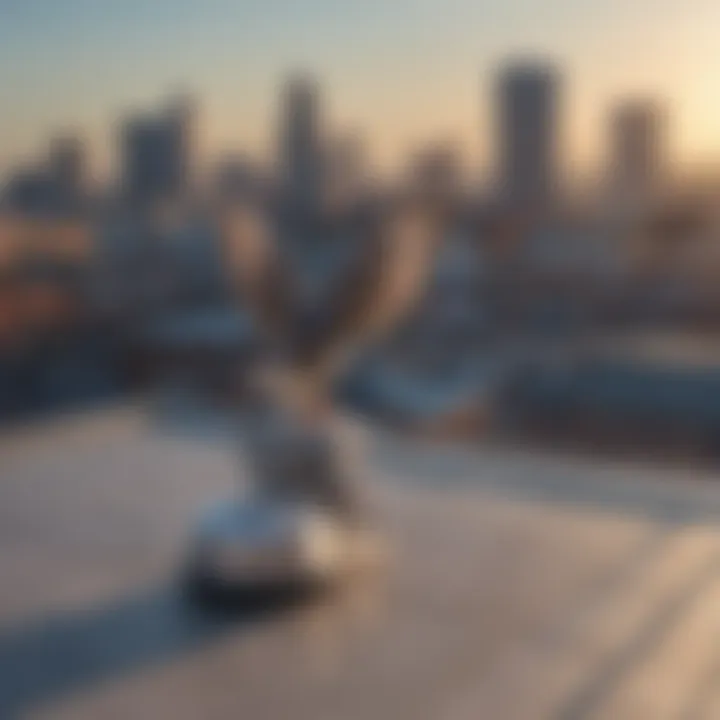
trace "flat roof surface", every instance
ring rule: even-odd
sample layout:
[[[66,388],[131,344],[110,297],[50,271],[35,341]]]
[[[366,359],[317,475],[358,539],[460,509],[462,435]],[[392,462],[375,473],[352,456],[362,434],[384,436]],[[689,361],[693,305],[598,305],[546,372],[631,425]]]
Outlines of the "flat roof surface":
[[[446,719],[697,718],[720,718],[720,535],[716,523],[720,506],[720,474],[626,464],[607,465],[539,453],[426,447],[364,430],[373,501],[394,549],[391,564],[381,576],[306,607],[231,619],[196,615],[178,597],[176,572],[193,520],[205,504],[229,494],[239,475],[238,450],[219,433],[157,419],[141,404],[82,414],[7,433],[0,440],[0,717],[83,718],[147,718]]]

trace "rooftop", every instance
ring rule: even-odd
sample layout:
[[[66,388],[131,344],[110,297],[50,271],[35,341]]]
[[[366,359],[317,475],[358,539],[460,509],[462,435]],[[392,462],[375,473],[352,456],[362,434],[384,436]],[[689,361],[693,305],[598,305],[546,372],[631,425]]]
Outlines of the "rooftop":
[[[393,563],[383,577],[318,604],[272,616],[221,620],[193,616],[178,600],[174,576],[193,520],[206,503],[230,494],[238,475],[237,450],[215,424],[161,415],[155,406],[140,403],[92,411],[11,431],[0,438],[0,715],[57,718],[138,717],[357,718],[613,718],[720,717],[720,699],[717,609],[720,596],[719,474],[631,464],[602,465],[581,459],[505,450],[423,446],[360,428],[355,429],[367,449],[370,493],[394,548]]]

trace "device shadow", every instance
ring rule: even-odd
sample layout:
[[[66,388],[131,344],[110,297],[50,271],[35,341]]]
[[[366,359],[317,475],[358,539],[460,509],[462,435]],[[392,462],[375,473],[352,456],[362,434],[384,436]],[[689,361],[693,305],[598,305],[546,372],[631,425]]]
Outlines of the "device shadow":
[[[152,588],[102,607],[47,617],[27,625],[0,631],[0,717],[16,717],[33,707],[114,677],[165,661],[175,656],[198,649],[229,633],[287,611],[299,602],[300,598],[286,593],[234,599],[232,603],[203,605],[190,601],[175,584]]]

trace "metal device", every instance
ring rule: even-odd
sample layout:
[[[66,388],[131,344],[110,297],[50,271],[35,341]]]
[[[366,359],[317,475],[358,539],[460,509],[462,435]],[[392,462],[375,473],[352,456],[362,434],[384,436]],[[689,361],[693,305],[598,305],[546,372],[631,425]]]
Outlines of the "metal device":
[[[251,312],[261,336],[265,355],[252,380],[253,396],[243,409],[243,445],[252,476],[252,492],[212,509],[201,521],[193,539],[187,574],[190,588],[216,593],[295,587],[316,587],[331,584],[357,567],[375,561],[380,554],[380,534],[372,526],[359,492],[361,483],[346,442],[337,430],[340,424],[331,388],[357,354],[401,321],[423,288],[435,244],[436,227],[424,209],[405,203],[369,218],[349,218],[346,226],[356,232],[357,257],[336,277],[322,278],[323,292],[315,292],[310,302],[301,289],[302,270],[287,260],[267,219],[249,207],[236,212],[223,226],[226,254],[244,309]]]

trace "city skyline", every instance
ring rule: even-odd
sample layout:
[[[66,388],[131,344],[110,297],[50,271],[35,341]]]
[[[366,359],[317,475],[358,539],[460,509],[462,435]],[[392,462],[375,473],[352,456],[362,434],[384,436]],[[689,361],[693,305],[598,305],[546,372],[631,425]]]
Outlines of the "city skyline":
[[[76,0],[38,0],[7,8],[0,34],[0,84],[5,98],[0,145],[0,173],[41,154],[48,137],[69,131],[87,137],[95,171],[105,176],[114,159],[114,121],[119,115],[152,105],[161,97],[176,90],[193,90],[203,107],[204,158],[240,150],[266,161],[275,152],[278,85],[293,68],[307,69],[320,79],[331,117],[340,125],[362,128],[373,162],[383,168],[398,168],[416,146],[442,138],[452,138],[473,167],[484,168],[492,162],[492,86],[495,68],[520,52],[549,58],[562,69],[565,84],[566,152],[579,167],[592,166],[606,152],[606,115],[619,98],[640,95],[666,99],[672,111],[672,144],[678,159],[690,163],[720,159],[720,102],[715,98],[714,41],[712,30],[720,19],[720,10],[707,0],[639,2],[628,8],[617,2],[512,0],[501,9],[460,0],[386,4],[371,0],[360,9],[316,0],[270,7],[226,0],[212,0],[202,5],[184,0],[173,4],[132,0],[122,6]]]
[[[122,113],[112,124],[113,163],[106,177],[92,177],[92,150],[85,135],[66,128],[46,137],[37,153],[7,169],[5,179],[46,175],[56,161],[75,164],[74,172],[89,184],[103,185],[124,194],[130,185],[149,198],[157,190],[175,183],[169,177],[190,172],[203,184],[214,181],[239,162],[247,170],[270,171],[281,184],[296,185],[296,192],[316,194],[320,165],[333,174],[342,164],[349,173],[363,169],[368,180],[389,176],[368,160],[366,132],[355,124],[340,125],[329,117],[327,94],[319,77],[305,71],[288,72],[278,91],[274,116],[268,124],[274,142],[264,159],[245,149],[224,148],[214,157],[203,157],[202,127],[203,107],[195,93],[166,93],[144,108]],[[420,170],[417,162],[443,155],[442,164],[450,160],[457,180],[489,190],[505,188],[518,198],[530,192],[542,206],[557,189],[550,186],[570,180],[578,167],[567,162],[566,81],[561,68],[546,58],[516,55],[495,68],[488,106],[494,115],[492,127],[486,129],[491,152],[481,171],[470,163],[460,143],[449,135],[438,135],[409,146],[390,176],[402,181]],[[614,165],[618,155],[617,115],[650,109],[662,110],[666,128],[671,124],[666,103],[656,98],[640,95],[617,98],[602,119],[604,137],[603,149],[593,167],[578,168],[595,189],[618,173]],[[639,143],[661,141],[657,148],[667,161],[664,170],[682,178],[672,153],[670,132],[647,135],[642,125],[634,131]],[[168,174],[165,179],[149,177],[156,172]],[[177,168],[165,167],[165,161],[179,164]],[[139,187],[147,180],[155,189]],[[284,177],[287,172],[299,174],[294,178]],[[175,156],[175,146],[186,156]]]

